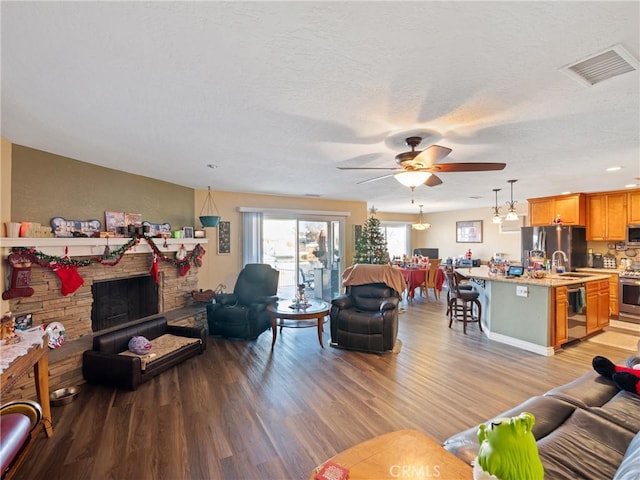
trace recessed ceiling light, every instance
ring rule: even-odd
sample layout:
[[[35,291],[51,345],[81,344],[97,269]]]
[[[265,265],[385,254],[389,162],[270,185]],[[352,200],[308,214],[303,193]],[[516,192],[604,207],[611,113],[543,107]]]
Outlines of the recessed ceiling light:
[[[622,169],[622,167],[620,166],[614,166],[607,168],[606,171],[609,172],[618,171]]]

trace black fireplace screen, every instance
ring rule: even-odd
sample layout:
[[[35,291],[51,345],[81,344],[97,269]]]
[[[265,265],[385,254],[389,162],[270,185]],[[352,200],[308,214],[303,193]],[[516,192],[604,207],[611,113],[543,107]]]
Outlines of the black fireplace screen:
[[[103,330],[158,313],[158,288],[152,277],[148,275],[96,282],[92,285],[93,302],[91,315],[92,321],[92,329],[94,333]]]

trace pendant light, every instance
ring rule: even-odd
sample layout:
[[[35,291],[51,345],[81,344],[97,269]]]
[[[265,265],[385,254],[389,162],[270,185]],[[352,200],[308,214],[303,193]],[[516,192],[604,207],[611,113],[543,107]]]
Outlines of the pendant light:
[[[209,185],[207,197],[203,205],[199,218],[201,223],[203,227],[217,227],[219,223],[220,219],[220,215],[214,200],[212,196],[211,188]],[[217,215],[213,215],[214,207]]]
[[[509,209],[506,217],[505,218],[506,221],[517,221],[518,217],[515,206],[515,204],[518,202],[513,200],[513,184],[518,181],[514,179],[512,180],[508,180],[511,186],[511,200],[506,203]]]
[[[495,205],[493,208],[494,216],[493,214],[492,222],[495,224],[499,224],[503,221],[499,213],[499,211],[500,207],[498,207],[498,203],[497,194],[501,189],[492,189],[495,193]]]
[[[419,205],[420,208],[419,213],[419,219],[418,223],[416,223],[412,224],[412,229],[423,231],[431,227],[431,224],[423,222],[423,214],[422,209],[423,205]]]

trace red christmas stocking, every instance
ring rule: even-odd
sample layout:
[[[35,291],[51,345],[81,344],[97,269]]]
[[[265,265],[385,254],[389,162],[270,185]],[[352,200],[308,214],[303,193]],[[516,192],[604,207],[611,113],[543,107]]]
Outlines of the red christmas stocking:
[[[156,284],[160,284],[159,273],[157,255],[154,254],[153,259],[152,268],[151,266],[150,273],[151,277],[153,278]]]
[[[30,287],[31,259],[29,256],[15,253],[13,253],[8,256],[8,261],[12,267],[11,287],[2,294],[2,299],[7,300],[18,297],[26,297],[34,295],[34,289]]]
[[[54,268],[53,270],[57,275],[61,281],[61,293],[65,296],[69,294],[74,293],[78,288],[84,284],[84,279],[78,274],[77,267],[71,266],[65,266],[63,267]]]
[[[183,262],[185,263],[180,263],[178,270],[180,276],[185,276],[188,272],[190,269],[190,264],[187,262]]]

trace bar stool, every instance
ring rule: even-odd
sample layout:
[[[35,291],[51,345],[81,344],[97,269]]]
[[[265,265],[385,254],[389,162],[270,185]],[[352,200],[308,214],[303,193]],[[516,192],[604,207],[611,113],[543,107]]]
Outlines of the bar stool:
[[[446,287],[447,285],[447,299],[446,303],[447,305],[447,309],[445,315],[449,316],[450,312],[451,300],[452,299],[451,292],[453,292],[455,288],[452,281],[454,280],[450,279],[450,275],[453,275],[455,271],[453,268],[446,267],[444,268]],[[459,280],[457,286],[458,290],[473,290],[473,286],[468,283],[461,283],[460,279],[461,275],[456,272],[455,274]]]
[[[466,334],[467,323],[477,323],[482,333],[481,312],[481,304],[479,300],[479,292],[471,286],[465,286],[461,285],[460,281],[463,277],[455,271],[451,272],[445,272],[448,286],[448,299],[447,312],[449,315],[449,328],[451,328],[454,319],[463,322],[463,332]],[[474,315],[474,304],[477,309],[477,315]]]

